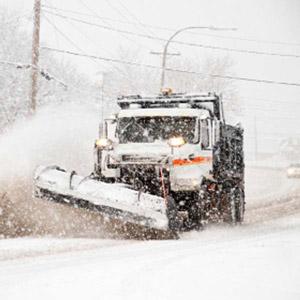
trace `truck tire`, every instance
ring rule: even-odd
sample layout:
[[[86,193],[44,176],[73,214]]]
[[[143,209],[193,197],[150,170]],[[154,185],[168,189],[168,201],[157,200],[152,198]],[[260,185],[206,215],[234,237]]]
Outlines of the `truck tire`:
[[[236,201],[237,211],[237,223],[242,223],[244,220],[245,204],[244,189],[239,187],[237,189]]]
[[[234,225],[242,223],[244,219],[245,204],[244,197],[244,190],[240,187],[236,187],[232,188],[229,196],[228,207],[228,221],[229,223]]]

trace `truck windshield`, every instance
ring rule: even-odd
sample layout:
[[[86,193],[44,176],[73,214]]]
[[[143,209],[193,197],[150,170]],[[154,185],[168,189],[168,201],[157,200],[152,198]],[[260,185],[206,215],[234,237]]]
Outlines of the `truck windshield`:
[[[176,117],[164,116],[162,117],[134,117],[128,118],[124,117],[119,119],[117,131],[119,136],[120,143],[151,143],[158,140],[167,140],[172,137],[177,136],[182,136],[187,143],[195,143],[197,138],[195,133],[196,127],[196,117]]]

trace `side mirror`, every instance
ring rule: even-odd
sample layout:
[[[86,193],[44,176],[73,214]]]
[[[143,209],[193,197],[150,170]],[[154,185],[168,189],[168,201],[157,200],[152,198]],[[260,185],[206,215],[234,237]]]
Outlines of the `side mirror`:
[[[107,138],[111,140],[115,140],[116,135],[117,121],[118,121],[117,114],[110,117],[111,118],[106,118],[104,121],[104,129],[100,134],[100,136]]]
[[[104,123],[109,123],[113,124],[117,122],[117,114],[113,114],[104,120],[106,122]]]

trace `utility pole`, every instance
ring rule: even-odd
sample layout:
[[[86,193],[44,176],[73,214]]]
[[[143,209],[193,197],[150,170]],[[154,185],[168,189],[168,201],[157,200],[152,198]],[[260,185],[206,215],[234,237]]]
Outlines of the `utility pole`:
[[[34,22],[33,27],[32,48],[32,52],[31,73],[31,82],[30,101],[31,99],[30,108],[30,114],[34,114],[36,110],[36,106],[38,89],[38,85],[39,65],[39,57],[40,35],[40,22],[41,4],[41,0],[35,0],[34,5],[34,16],[33,20]]]

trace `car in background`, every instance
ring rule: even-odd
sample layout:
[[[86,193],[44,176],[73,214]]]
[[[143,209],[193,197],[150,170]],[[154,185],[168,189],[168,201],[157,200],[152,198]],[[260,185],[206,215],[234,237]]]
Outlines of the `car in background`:
[[[300,163],[295,163],[297,164],[291,164],[287,169],[287,177],[290,178],[300,178]]]

